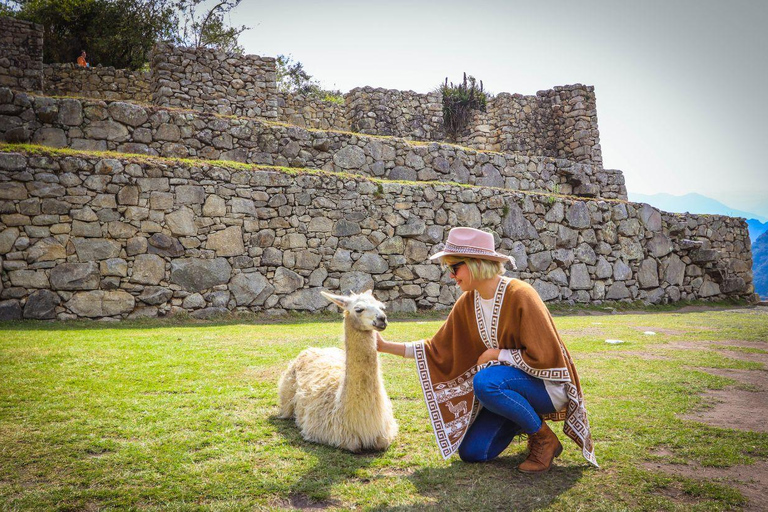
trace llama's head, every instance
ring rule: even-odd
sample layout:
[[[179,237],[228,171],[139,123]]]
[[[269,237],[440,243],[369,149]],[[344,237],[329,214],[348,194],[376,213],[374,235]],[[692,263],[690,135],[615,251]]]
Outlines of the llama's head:
[[[348,296],[335,295],[324,291],[320,291],[323,296],[338,306],[343,310],[346,321],[351,322],[352,327],[361,331],[372,331],[370,330],[383,331],[387,326],[387,318],[384,312],[385,305],[373,297],[371,289],[360,294],[352,294]]]

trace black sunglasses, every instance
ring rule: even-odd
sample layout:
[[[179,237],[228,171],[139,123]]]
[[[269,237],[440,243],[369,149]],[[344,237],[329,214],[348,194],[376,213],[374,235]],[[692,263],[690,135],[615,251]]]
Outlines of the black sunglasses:
[[[447,265],[446,269],[447,268],[450,269],[450,273],[455,276],[458,270],[461,266],[466,264],[466,262],[462,261],[456,263],[451,265]]]

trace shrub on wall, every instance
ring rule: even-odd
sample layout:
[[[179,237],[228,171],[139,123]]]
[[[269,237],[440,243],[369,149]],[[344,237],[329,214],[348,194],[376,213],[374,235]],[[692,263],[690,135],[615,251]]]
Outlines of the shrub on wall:
[[[448,82],[448,77],[439,88],[443,101],[443,116],[446,133],[451,140],[456,140],[467,126],[473,110],[485,111],[488,96],[483,90],[483,81],[478,82],[475,78],[464,73],[463,82],[456,85]]]

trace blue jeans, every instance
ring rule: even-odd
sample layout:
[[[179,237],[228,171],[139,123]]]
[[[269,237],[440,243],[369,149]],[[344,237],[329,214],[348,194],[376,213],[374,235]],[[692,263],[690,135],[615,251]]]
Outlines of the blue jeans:
[[[542,380],[531,376],[516,368],[503,365],[497,365],[483,369],[474,376],[473,385],[475,395],[483,407],[466,434],[458,450],[461,459],[466,462],[481,462],[495,458],[509,445],[514,437],[521,433],[531,434],[537,432],[542,426],[540,415],[556,412]]]

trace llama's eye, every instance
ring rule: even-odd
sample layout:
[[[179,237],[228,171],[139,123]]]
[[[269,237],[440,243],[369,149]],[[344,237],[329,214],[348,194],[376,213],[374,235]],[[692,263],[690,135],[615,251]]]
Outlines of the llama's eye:
[[[358,313],[358,314],[363,312],[364,310],[364,308],[355,308],[355,312]]]

